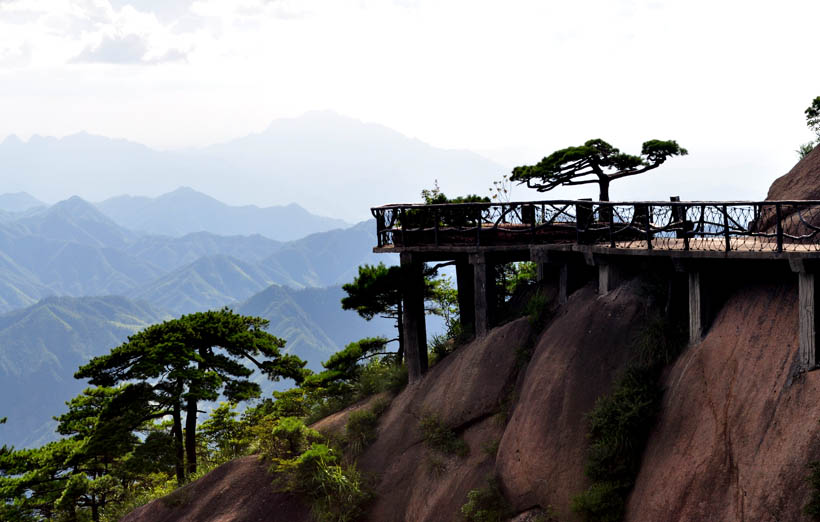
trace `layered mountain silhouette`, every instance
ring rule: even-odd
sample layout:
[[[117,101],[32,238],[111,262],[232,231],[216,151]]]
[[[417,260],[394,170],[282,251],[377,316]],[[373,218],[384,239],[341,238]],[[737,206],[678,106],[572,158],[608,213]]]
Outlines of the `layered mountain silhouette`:
[[[105,353],[125,340],[129,334],[170,316],[144,303],[136,303],[122,297],[49,297],[29,307],[0,316],[0,408],[9,420],[4,429],[3,443],[19,446],[34,446],[53,439],[55,422],[50,418],[65,411],[64,403],[85,388],[85,383],[73,379],[74,371],[92,357]]]
[[[59,139],[35,136],[25,142],[13,136],[0,143],[0,180],[6,190],[28,192],[48,201],[61,200],[78,193],[93,201],[101,201],[122,194],[145,194],[148,186],[154,195],[170,192],[181,186],[190,187],[228,202],[286,205],[296,201],[312,213],[357,222],[370,216],[368,208],[382,204],[418,200],[420,191],[433,186],[436,180],[447,195],[475,192],[476,187],[488,187],[505,173],[504,168],[472,152],[439,149],[380,125],[365,123],[330,112],[312,112],[297,118],[275,120],[262,132],[210,147],[172,151],[158,151],[136,143],[80,133]],[[142,198],[121,198],[111,203],[121,207],[114,219],[131,227],[156,233],[163,222],[141,218],[138,213],[144,205],[173,207],[174,201]],[[170,229],[162,233],[185,234],[195,222],[178,216],[168,222]],[[210,232],[247,234],[233,229],[245,217],[212,224],[224,228]],[[188,204],[184,193],[175,195],[176,201]],[[259,231],[275,239],[291,239],[295,236],[280,237]],[[266,209],[249,210],[248,215]]]
[[[393,335],[394,326],[387,320],[364,321],[356,313],[340,309],[341,284],[351,280],[358,264],[378,262],[371,250],[376,238],[373,221],[347,228],[314,234],[291,242],[280,242],[261,236],[224,236],[202,231],[179,237],[139,233],[122,227],[92,204],[76,196],[48,207],[39,206],[7,214],[10,218],[0,223],[0,317],[0,415],[9,417],[1,444],[34,445],[54,437],[52,417],[64,411],[64,402],[79,393],[85,384],[72,378],[77,368],[94,356],[103,354],[127,339],[128,335],[153,323],[183,314],[228,306],[244,314],[261,316],[271,321],[270,331],[288,342],[285,349],[307,360],[313,369],[346,344],[365,336]],[[266,394],[275,384],[264,383]]]
[[[350,225],[339,219],[323,217],[312,214],[295,204],[262,208],[253,205],[241,206],[230,206],[186,186],[156,198],[126,196],[113,197],[96,205],[100,210],[119,224],[127,228],[152,234],[179,236],[191,233],[205,231],[221,235],[249,235],[256,234],[279,240],[293,240],[312,233],[345,227]]]
[[[358,265],[377,260],[371,251],[374,240],[374,227],[371,221],[349,228],[314,234],[292,242],[279,242],[259,236],[222,236],[208,232],[191,233],[181,237],[139,234],[119,225],[91,204],[76,196],[56,204],[0,223],[0,313],[31,304],[48,295],[86,296],[91,295],[123,295],[146,300],[153,305],[173,313],[181,313],[239,302],[272,284],[300,287],[339,285],[351,279]]]

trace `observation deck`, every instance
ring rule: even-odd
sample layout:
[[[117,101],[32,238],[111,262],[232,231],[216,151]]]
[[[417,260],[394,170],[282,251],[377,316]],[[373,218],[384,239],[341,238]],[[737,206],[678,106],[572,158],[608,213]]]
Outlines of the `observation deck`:
[[[456,267],[462,321],[473,325],[476,336],[485,335],[493,320],[494,265],[514,261],[536,261],[540,278],[558,277],[558,302],[565,302],[574,289],[596,276],[600,295],[611,291],[620,280],[649,272],[664,273],[671,281],[679,275],[687,275],[690,341],[698,343],[716,307],[717,296],[727,279],[746,280],[778,273],[792,281],[797,274],[800,321],[800,367],[805,370],[814,369],[820,361],[815,324],[815,273],[820,271],[820,201],[681,201],[673,196],[670,201],[596,202],[589,200],[566,200],[447,204],[394,204],[371,208],[377,227],[376,253],[398,253],[407,272],[404,310],[405,336],[411,380],[417,379],[426,368],[426,349],[421,286],[423,262],[452,260]],[[416,348],[421,361],[414,361]]]

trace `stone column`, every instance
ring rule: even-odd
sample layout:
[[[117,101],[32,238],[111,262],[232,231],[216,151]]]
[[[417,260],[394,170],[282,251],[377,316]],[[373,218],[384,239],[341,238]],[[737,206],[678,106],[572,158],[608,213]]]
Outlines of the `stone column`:
[[[695,344],[701,341],[704,330],[704,313],[705,309],[703,299],[703,292],[700,272],[696,271],[688,271],[689,291],[689,330],[690,344]]]
[[[789,260],[792,271],[798,274],[798,307],[799,329],[799,349],[798,356],[800,369],[806,371],[816,368],[818,363],[817,322],[817,317],[815,312],[816,304],[817,279],[816,274],[817,264],[816,260],[810,260],[795,256],[790,256]]]
[[[475,288],[473,266],[465,259],[456,261],[456,273],[460,320],[462,327],[466,330],[475,332]]]
[[[474,282],[474,309],[475,333],[476,337],[484,337],[490,329],[492,310],[494,306],[494,285],[493,268],[492,264],[488,263],[485,254],[472,254],[470,257],[470,263],[473,268]]]
[[[598,272],[598,292],[601,296],[605,295],[613,290],[618,286],[619,282],[618,272],[617,268],[606,260],[598,260],[597,264]]]
[[[403,331],[405,350],[405,357],[408,370],[408,379],[410,383],[417,382],[428,368],[426,338],[426,329],[424,315],[424,287],[423,264],[410,253],[401,253],[401,265],[403,273]]]
[[[810,272],[800,271],[798,275],[799,305],[798,309],[799,319],[799,355],[800,365],[802,369],[807,370],[813,369],[817,364],[817,353],[815,313],[815,301],[816,281],[815,274]]]

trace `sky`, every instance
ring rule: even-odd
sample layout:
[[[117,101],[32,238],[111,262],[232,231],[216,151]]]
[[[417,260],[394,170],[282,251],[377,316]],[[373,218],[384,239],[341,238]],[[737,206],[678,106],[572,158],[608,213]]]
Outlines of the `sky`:
[[[797,159],[795,148],[812,138],[802,112],[820,92],[820,68],[816,64],[816,22],[820,17],[820,1],[693,0],[679,1],[582,0],[574,1],[504,0],[0,0],[0,140],[11,134],[64,136],[81,131],[135,141],[160,149],[201,147],[261,131],[273,120],[315,110],[330,110],[368,122],[378,123],[437,147],[473,150],[508,167],[534,162],[553,150],[600,137],[627,152],[636,153],[647,138],[676,139],[691,155],[675,159],[674,175],[653,178],[658,193],[681,192],[686,200],[718,195],[732,199],[763,197],[773,178],[786,172]]]

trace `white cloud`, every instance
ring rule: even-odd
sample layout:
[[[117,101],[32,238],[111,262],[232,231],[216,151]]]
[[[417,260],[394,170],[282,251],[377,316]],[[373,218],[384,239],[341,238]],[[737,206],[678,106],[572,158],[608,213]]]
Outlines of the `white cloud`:
[[[170,49],[160,55],[152,55],[148,41],[144,38],[135,34],[111,37],[105,35],[97,46],[87,46],[81,53],[71,60],[72,63],[94,63],[131,65],[136,64],[153,64],[185,60],[187,54],[177,49]]]

